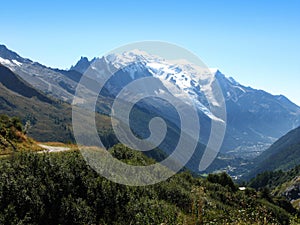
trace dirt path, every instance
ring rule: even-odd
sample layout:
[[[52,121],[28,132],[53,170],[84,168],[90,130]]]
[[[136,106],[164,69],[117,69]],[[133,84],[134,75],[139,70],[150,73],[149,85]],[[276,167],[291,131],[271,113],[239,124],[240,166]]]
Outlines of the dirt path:
[[[41,144],[38,145],[46,150],[40,152],[57,152],[68,151],[71,149],[68,147],[62,147],[52,146]]]

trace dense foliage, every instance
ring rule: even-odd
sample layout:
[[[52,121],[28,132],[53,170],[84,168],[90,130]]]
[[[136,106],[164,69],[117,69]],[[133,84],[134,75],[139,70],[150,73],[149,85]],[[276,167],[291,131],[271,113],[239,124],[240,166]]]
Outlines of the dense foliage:
[[[257,175],[255,178],[251,179],[248,185],[258,190],[262,190],[266,192],[266,191],[277,197],[276,199],[286,199],[290,201],[290,204],[286,204],[286,202],[281,202],[280,205],[284,204],[284,208],[291,212],[292,212],[296,209],[291,208],[293,207],[299,210],[300,208],[300,200],[299,196],[300,184],[300,164],[294,168],[290,170],[286,171],[278,170],[280,171],[268,171]]]
[[[273,201],[272,197],[266,198],[251,188],[241,192],[226,174],[210,175],[208,179],[194,178],[187,172],[180,173],[164,182],[155,185],[144,187],[130,187],[111,182],[102,177],[89,168],[78,151],[42,154],[26,152],[17,153],[0,160],[0,224],[144,224],[227,224],[261,224],[265,223],[288,224],[291,219],[292,215]],[[120,144],[110,150],[114,156],[132,164],[139,164],[142,160],[145,164],[154,162],[141,153],[125,148]]]
[[[251,179],[248,185],[256,189],[263,188],[275,189],[277,187],[293,179],[297,176],[300,176],[300,165],[299,165],[290,170],[286,171],[279,170],[277,171],[267,171],[257,175],[255,178]]]

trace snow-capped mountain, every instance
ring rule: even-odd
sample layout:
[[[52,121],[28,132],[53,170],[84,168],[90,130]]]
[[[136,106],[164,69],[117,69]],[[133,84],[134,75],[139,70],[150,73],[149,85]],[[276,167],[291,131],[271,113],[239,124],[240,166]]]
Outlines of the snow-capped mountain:
[[[106,86],[103,105],[99,106],[99,112],[103,107],[107,109],[106,101],[109,102],[111,97],[117,94],[121,89],[132,81],[144,77],[151,76],[157,78],[158,82],[157,91],[167,89],[168,85],[173,85],[185,92],[194,101],[198,107],[201,118],[201,131],[204,137],[209,129],[211,120],[221,119],[211,111],[211,106],[218,103],[215,99],[213,94],[208,94],[212,86],[218,82],[220,86],[225,100],[227,113],[227,128],[224,143],[221,150],[225,152],[240,156],[255,156],[288,131],[300,125],[300,108],[283,96],[275,96],[263,91],[244,86],[233,79],[222,74],[219,70],[213,69],[202,69],[184,60],[176,61],[168,61],[162,58],[137,50],[116,54],[111,54],[101,58],[95,58],[89,61],[86,57],[82,57],[76,65],[69,70],[63,70],[53,69],[27,59],[23,58],[16,53],[8,49],[4,45],[0,45],[0,64],[6,66],[16,74],[36,88],[63,101],[72,102],[77,84],[83,74],[88,68],[92,69],[94,62],[102,72],[117,73]],[[167,109],[161,102],[149,102],[143,106],[160,114],[165,114]],[[177,118],[175,114],[169,113],[168,116],[175,120]]]
[[[129,74],[130,78],[134,80],[141,77],[141,73],[147,74],[159,79],[165,87],[175,86],[179,89],[184,91],[194,102],[199,109],[209,117],[216,120],[218,119],[209,109],[209,103],[213,105],[217,105],[219,104],[214,97],[213,92],[207,92],[211,89],[214,78],[214,71],[207,68],[202,68],[185,61],[169,61],[157,56],[152,55],[140,50],[135,50],[128,52],[124,52],[121,54],[111,54],[105,57],[105,61],[110,64],[115,68],[115,72],[119,70]]]
[[[251,157],[255,156],[268,147],[278,138],[291,129],[297,127],[300,123],[300,108],[283,96],[275,96],[263,91],[244,86],[238,83],[234,78],[225,76],[217,69],[200,68],[192,63],[183,60],[175,61],[168,61],[164,59],[139,50],[134,50],[129,52],[125,52],[118,54],[111,54],[101,58],[95,58],[90,61],[91,68],[98,63],[102,67],[110,68],[110,73],[122,73],[107,87],[112,93],[117,94],[123,86],[127,84],[131,81],[146,76],[152,76],[158,78],[164,86],[174,85],[185,92],[195,102],[199,109],[210,119],[219,119],[210,111],[210,106],[219,104],[214,98],[214,93],[209,91],[216,82],[220,85],[226,103],[227,115],[227,131],[222,150],[238,156],[242,155]],[[80,62],[71,69],[81,71],[89,67],[84,58],[85,68],[76,69]],[[203,127],[209,130],[209,126]]]
[[[5,66],[18,75],[27,82],[36,88],[40,90],[57,98],[61,99],[65,101],[71,102],[73,96],[72,92],[76,87],[76,82],[64,75],[60,72],[56,70],[42,65],[29,59],[23,58],[16,53],[8,49],[4,45],[0,45],[0,63]]]

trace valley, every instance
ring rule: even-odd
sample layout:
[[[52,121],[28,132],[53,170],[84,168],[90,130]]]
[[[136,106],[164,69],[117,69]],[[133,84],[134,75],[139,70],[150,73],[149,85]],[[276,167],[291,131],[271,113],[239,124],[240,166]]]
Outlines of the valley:
[[[149,217],[149,223],[167,221],[172,224],[179,221],[210,221],[216,216],[219,224],[238,222],[234,224],[261,224],[265,219],[276,224],[297,224],[299,212],[299,162],[300,156],[299,139],[300,107],[283,96],[272,95],[264,91],[245,86],[216,70],[208,69],[199,73],[194,65],[188,62],[180,63],[168,62],[163,59],[144,52],[134,51],[89,60],[83,57],[68,70],[54,69],[25,58],[1,45],[0,50],[0,114],[10,115],[2,117],[0,142],[1,152],[0,166],[5,172],[8,168],[4,162],[13,167],[23,166],[27,168],[26,177],[37,172],[30,166],[31,160],[45,166],[46,170],[53,171],[52,166],[61,168],[63,179],[70,179],[65,192],[60,190],[49,190],[51,200],[58,204],[63,213],[71,215],[65,218],[49,205],[43,203],[49,214],[38,213],[41,217],[35,220],[51,217],[55,214],[60,215],[57,219],[53,218],[49,224],[62,222],[69,223],[79,216],[81,221],[89,222],[102,220],[108,223],[125,220],[124,215],[130,214],[128,210],[136,210],[136,206],[146,206],[153,204],[158,208],[162,207],[163,217]],[[145,99],[134,106],[130,115],[131,120],[131,128],[137,137],[147,138],[150,134],[148,125],[152,118],[159,117],[166,121],[167,135],[157,148],[144,153],[137,152],[120,144],[113,130],[111,117],[114,100],[123,87],[132,82],[145,77],[155,77],[157,86],[150,87],[156,92],[167,92],[169,85],[174,85],[190,97],[196,106],[201,126],[198,143],[195,151],[183,170],[165,183],[150,188],[126,189],[105,180],[86,167],[77,149],[72,126],[72,108],[81,106],[87,100],[78,98],[74,100],[77,85],[87,70],[92,69],[92,75],[97,75],[97,67],[104,74],[113,74],[112,79],[107,82],[98,97],[95,107],[95,118],[98,133],[104,146],[118,158],[128,163],[149,164],[162,161],[168,157],[180,139],[180,117],[171,105],[160,99]],[[199,171],[199,164],[207,146],[213,121],[225,121],[215,115],[210,105],[215,93],[210,96],[204,91],[216,83],[220,85],[226,108],[226,130],[223,144],[214,161],[205,171]],[[99,185],[106,190],[113,187],[119,189],[120,199],[110,196],[101,196],[112,199],[111,204],[128,200],[125,195],[131,196],[128,204],[123,203],[118,205],[119,214],[94,213],[91,199],[97,202],[95,207],[107,207],[94,198],[96,194],[94,185]],[[83,187],[68,177],[77,168],[64,165],[69,162],[83,169],[85,174],[78,178],[82,182],[87,178],[89,183],[84,188],[94,193],[92,197],[79,193],[81,201],[72,199],[78,197],[76,192],[72,192],[70,188],[78,189]],[[86,77],[86,96],[93,96],[94,91],[101,80],[90,77]],[[48,178],[41,176],[38,181],[44,183],[53,182],[59,185],[62,181],[50,176]],[[25,221],[29,220],[20,209],[12,208],[18,217]],[[153,193],[141,201],[133,200],[141,195],[145,191]],[[86,126],[92,126],[93,122],[82,113],[81,119],[87,122]],[[203,217],[193,211],[202,207],[207,210]],[[238,186],[235,182],[246,187],[246,191],[237,190]],[[85,215],[78,215],[71,207],[83,207],[77,212]],[[162,187],[165,193],[151,195]],[[144,221],[150,211],[141,212]],[[54,165],[47,165],[47,160],[55,160]],[[62,195],[59,199],[53,196],[56,191]],[[7,197],[5,204],[14,201],[11,197]],[[3,214],[1,220],[8,220],[8,214]],[[36,213],[34,206],[28,215]],[[37,198],[42,198],[43,193],[37,193]],[[63,208],[67,204],[74,204],[67,209]],[[125,99],[125,104],[130,103],[132,99]],[[11,161],[10,157],[16,157],[16,162]],[[41,165],[35,169],[41,173]],[[232,200],[241,197],[242,202]],[[1,175],[3,180],[5,173],[10,174],[9,170]],[[134,214],[132,220],[138,221]],[[257,217],[251,216],[254,211]],[[264,214],[266,209],[269,216]],[[183,183],[178,185],[177,180]],[[38,152],[39,156],[32,152]]]
[[[71,102],[75,93],[76,85],[80,80],[83,74],[93,63],[103,68],[110,68],[109,71],[116,71],[115,78],[107,83],[97,101],[96,110],[99,114],[98,124],[102,133],[114,140],[111,127],[108,123],[109,118],[104,117],[110,114],[113,100],[122,87],[133,80],[147,76],[153,76],[162,82],[156,89],[164,89],[164,82],[175,82],[177,86],[189,94],[198,107],[201,120],[201,128],[200,140],[202,144],[206,145],[209,134],[211,119],[207,97],[203,90],[207,89],[203,84],[203,80],[211,79],[210,83],[218,82],[222,91],[226,105],[227,116],[227,127],[220,155],[210,167],[207,172],[225,171],[235,177],[241,177],[252,165],[252,160],[259,155],[280,137],[290,130],[300,125],[300,108],[283,96],[274,96],[266,92],[241,85],[232,78],[227,78],[218,70],[204,71],[200,75],[192,64],[177,64],[166,62],[162,59],[144,52],[127,52],[117,55],[109,55],[104,58],[95,58],[91,61],[83,57],[69,70],[60,70],[47,67],[28,59],[23,58],[1,44],[0,48],[1,70],[2,77],[8,79],[0,81],[3,86],[1,96],[2,106],[1,113],[20,117],[24,125],[27,121],[32,125],[27,134],[39,141],[49,141],[74,142],[71,125]],[[134,128],[139,136],[144,136],[147,131],[141,126],[148,121],[141,122],[146,118],[151,119],[154,115],[170,120],[169,124],[175,132],[169,137],[174,139],[178,131],[178,118],[170,113],[170,108],[163,102],[146,102],[137,107],[136,115],[142,121],[134,124]],[[191,162],[189,167],[194,169],[195,163]],[[138,64],[130,65],[134,60],[138,60]],[[19,87],[15,86],[16,82],[11,79],[18,80]],[[202,149],[195,154],[200,157]],[[142,60],[138,57],[142,54]],[[94,83],[90,79],[89,84]],[[189,78],[188,74],[193,74]],[[15,107],[14,102],[18,103]]]
[[[0,1],[0,221],[0,225],[300,225],[300,66],[299,62],[300,42],[300,1],[196,1],[192,0],[178,1],[48,1]]]

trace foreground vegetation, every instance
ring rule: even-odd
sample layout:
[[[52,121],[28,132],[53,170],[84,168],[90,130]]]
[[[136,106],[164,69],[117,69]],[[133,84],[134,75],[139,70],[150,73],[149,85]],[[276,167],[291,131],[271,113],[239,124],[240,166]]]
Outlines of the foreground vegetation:
[[[179,173],[166,181],[151,186],[141,187],[133,187],[122,185],[109,181],[98,174],[88,166],[79,151],[72,145],[68,145],[71,151],[52,153],[41,153],[37,144],[25,135],[26,127],[22,127],[20,120],[1,115],[0,120],[0,152],[4,155],[0,159],[0,224],[41,224],[45,225],[66,224],[182,224],[190,225],[195,224],[299,224],[298,213],[287,200],[282,197],[274,196],[264,189],[260,191],[248,188],[242,191],[238,187],[226,173],[216,174],[211,174],[206,178],[194,177],[187,171]],[[154,159],[149,158],[141,152],[132,150],[118,143],[109,150],[114,157],[131,165],[147,165],[155,163]],[[47,143],[51,145],[62,146],[58,143]]]
[[[256,189],[265,188],[269,188],[267,189],[273,190],[279,187],[295,178],[295,177],[300,176],[300,164],[292,169],[287,171],[278,170],[276,171],[266,171],[262,173],[257,175],[255,178],[251,179],[248,185]]]
[[[5,115],[0,115],[0,155],[5,155],[13,152],[31,149],[33,151],[39,151],[43,149],[37,145],[33,139],[29,138],[25,135],[26,131],[26,126],[23,128],[21,121],[18,118],[14,117],[11,118]]]
[[[289,224],[292,219],[296,225],[295,213],[289,212],[270,196],[265,196],[251,188],[241,192],[238,188],[226,174],[209,175],[207,179],[193,177],[187,172],[180,173],[166,181],[155,185],[144,187],[130,187],[110,182],[90,169],[78,151],[65,152],[46,154],[39,154],[27,152],[16,153],[0,160],[0,224],[145,224],[227,224]],[[153,161],[141,153],[130,150],[121,145],[117,145],[110,150],[113,155],[133,164],[137,164],[142,161],[151,163]],[[280,202],[288,203],[281,198]]]
[[[248,185],[258,190],[263,190],[266,192],[268,192],[274,196],[285,196],[289,200],[290,200],[294,207],[299,210],[300,208],[299,187],[300,189],[300,164],[292,169],[287,171],[277,170],[279,171],[267,171],[257,175],[255,178],[251,179]]]

